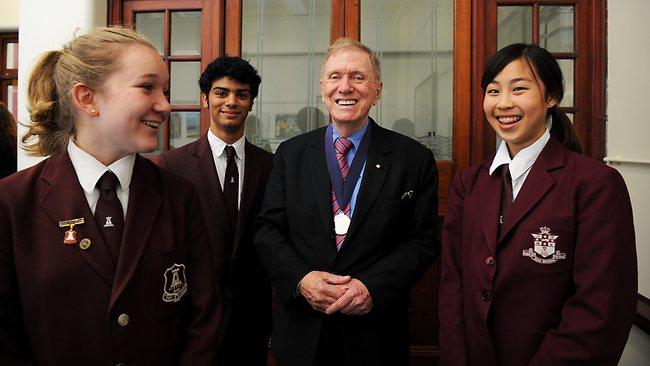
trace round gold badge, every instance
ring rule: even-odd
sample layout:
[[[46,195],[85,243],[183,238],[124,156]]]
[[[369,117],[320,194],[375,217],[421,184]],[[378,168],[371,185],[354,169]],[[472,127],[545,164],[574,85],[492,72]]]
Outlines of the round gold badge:
[[[80,249],[84,250],[88,249],[91,245],[91,240],[87,238],[83,238],[79,244]]]

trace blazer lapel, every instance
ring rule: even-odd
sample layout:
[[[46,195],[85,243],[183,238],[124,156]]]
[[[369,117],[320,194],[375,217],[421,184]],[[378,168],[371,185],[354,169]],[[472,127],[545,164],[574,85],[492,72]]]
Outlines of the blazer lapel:
[[[322,128],[315,135],[314,141],[312,141],[311,148],[308,152],[310,156],[308,160],[310,163],[310,174],[315,201],[320,214],[323,226],[326,233],[332,232],[333,219],[331,195],[332,191],[330,179],[328,171],[324,147],[325,143],[324,141],[326,128]],[[336,249],[334,244],[332,247],[335,253]]]
[[[111,308],[130,280],[139,262],[152,230],[162,202],[160,194],[156,171],[152,168],[151,164],[138,155],[134,164],[132,180],[130,186],[129,201],[122,243],[115,275],[115,283],[112,290],[109,308]]]
[[[390,161],[388,157],[392,150],[388,143],[385,143],[383,130],[371,118],[368,122],[372,124],[371,137],[364,173],[348,233],[345,239],[346,243],[352,237],[367,215],[382,187],[384,180],[390,169]]]
[[[77,225],[73,228],[77,233],[77,242],[75,246],[80,254],[109,284],[113,283],[115,269],[113,261],[96,224],[71,161],[67,155],[56,155],[51,157],[46,168],[40,177],[50,184],[50,188],[43,197],[41,203],[43,208],[53,220],[55,225],[59,226],[59,221],[83,218],[84,224]],[[77,244],[84,238],[90,239],[93,244],[89,250],[81,250]],[[52,239],[59,245],[63,245],[63,238],[66,228],[61,228],[61,237]]]
[[[196,159],[198,169],[194,170],[200,175],[200,179],[196,180],[200,188],[206,193],[206,197],[210,207],[215,216],[217,223],[208,221],[212,217],[205,217],[206,224],[211,225],[217,224],[222,226],[226,233],[232,237],[234,236],[229,225],[229,216],[227,212],[222,189],[217,173],[212,151],[207,138],[207,134],[204,134],[196,145],[196,150],[192,152]]]
[[[563,147],[552,136],[540,154],[537,160],[533,165],[519,193],[513,203],[503,225],[503,229],[500,235],[499,241],[501,241],[508,233],[543,197],[554,185],[554,181],[547,171],[564,166],[564,154]]]
[[[501,192],[501,183],[502,179],[500,174],[496,173],[491,175],[488,174],[489,168],[491,162],[484,164],[486,180],[481,182],[480,187],[480,207],[479,211],[481,215],[481,219],[484,236],[491,254],[495,256],[497,243],[498,227],[498,220],[500,208]]]
[[[244,225],[248,220],[248,216],[260,181],[262,167],[256,151],[252,147],[250,143],[246,140],[245,145],[245,156],[244,177],[238,220],[236,228],[235,239],[233,246],[233,253],[235,253],[243,233]]]

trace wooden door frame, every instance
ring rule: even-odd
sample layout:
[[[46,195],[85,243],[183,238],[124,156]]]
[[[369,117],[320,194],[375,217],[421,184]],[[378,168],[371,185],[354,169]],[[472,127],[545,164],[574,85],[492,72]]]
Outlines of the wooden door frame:
[[[243,15],[243,0],[224,0],[225,4],[224,33],[225,37],[224,44],[225,55],[240,57],[242,48],[242,31],[243,23],[242,19]]]
[[[360,26],[361,11],[360,4],[361,0],[331,0],[331,11],[332,17],[330,33],[330,42],[333,42],[339,38],[344,37],[360,40]],[[334,18],[334,14],[343,14],[343,17]]]
[[[472,81],[472,8],[473,0],[455,0],[453,30],[454,34],[453,65],[453,160],[447,161],[437,161],[439,175],[438,198],[438,212],[440,223],[444,219],[449,188],[456,171],[469,166],[472,162],[471,155],[473,143],[469,140],[472,135]],[[342,36],[360,40],[360,21],[361,17],[360,0],[332,0],[332,13],[333,17],[330,40],[333,41]],[[430,306],[434,308],[434,314],[438,314],[437,308],[438,302],[418,302],[417,297],[426,298],[431,295],[437,300],[438,281],[440,274],[440,263],[436,262],[432,265],[413,290],[413,295],[410,307],[411,311],[422,310],[422,307]],[[431,344],[419,345],[411,344],[410,353],[411,365],[429,364],[439,357],[438,322],[434,320],[434,326]],[[334,18],[334,14],[339,14],[344,11],[344,17]]]

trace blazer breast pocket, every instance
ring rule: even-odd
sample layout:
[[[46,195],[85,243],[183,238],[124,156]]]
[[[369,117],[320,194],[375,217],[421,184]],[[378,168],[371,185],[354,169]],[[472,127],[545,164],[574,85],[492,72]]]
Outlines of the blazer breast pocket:
[[[521,269],[530,274],[538,276],[561,276],[566,274],[571,267],[573,260],[575,240],[575,221],[571,218],[541,218],[527,221],[517,231],[514,255],[514,261]]]
[[[380,210],[383,212],[398,211],[402,211],[407,210],[411,208],[413,204],[412,200],[408,199],[400,199],[396,200],[385,200],[381,203]]]
[[[161,319],[169,319],[181,313],[187,303],[189,288],[189,283],[192,279],[188,277],[190,270],[188,260],[189,245],[184,245],[168,251],[147,255],[143,257],[144,268],[147,279],[147,299],[150,303],[152,311],[155,317]]]

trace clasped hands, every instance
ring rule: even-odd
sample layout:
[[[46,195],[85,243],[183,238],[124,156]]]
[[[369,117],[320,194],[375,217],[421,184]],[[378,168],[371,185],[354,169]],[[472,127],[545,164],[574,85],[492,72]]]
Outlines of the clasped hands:
[[[349,315],[363,315],[368,313],[372,308],[372,298],[366,286],[360,281],[350,276],[343,276],[321,271],[311,271],[299,283],[298,288],[299,292],[314,309],[329,315],[339,311],[344,314]]]

